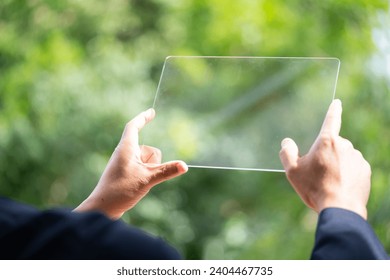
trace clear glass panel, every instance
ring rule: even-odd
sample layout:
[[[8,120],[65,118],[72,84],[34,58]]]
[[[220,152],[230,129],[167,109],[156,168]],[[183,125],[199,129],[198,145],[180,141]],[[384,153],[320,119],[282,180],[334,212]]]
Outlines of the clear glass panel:
[[[168,57],[165,62],[153,105],[157,114],[155,120],[141,132],[145,144],[155,146],[162,150],[164,161],[179,159],[184,160],[191,167],[275,171],[284,171],[279,159],[280,143],[284,137],[292,137],[300,148],[301,155],[306,153],[317,136],[327,109],[334,97],[340,62],[335,58],[281,58],[259,57]]]

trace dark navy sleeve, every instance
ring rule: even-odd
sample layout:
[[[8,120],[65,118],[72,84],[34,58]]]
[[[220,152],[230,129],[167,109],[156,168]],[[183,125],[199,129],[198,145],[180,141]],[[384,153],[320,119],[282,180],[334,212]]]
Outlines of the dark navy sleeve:
[[[362,260],[385,259],[390,259],[368,222],[359,215],[351,211],[338,208],[327,208],[320,213],[317,228],[314,248],[312,252],[311,259],[320,260],[318,259],[333,260]]]
[[[8,199],[0,198],[0,259],[72,259],[76,260],[83,259],[115,259],[136,259],[140,260],[151,259],[157,260],[164,259],[180,259],[180,254],[163,240],[150,235],[121,221],[114,221],[99,213],[78,213],[61,209],[54,209],[41,211],[29,206]]]

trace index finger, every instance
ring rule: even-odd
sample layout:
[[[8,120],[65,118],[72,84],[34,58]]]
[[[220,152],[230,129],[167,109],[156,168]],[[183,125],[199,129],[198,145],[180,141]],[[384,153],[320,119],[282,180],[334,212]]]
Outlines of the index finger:
[[[129,144],[131,144],[138,145],[139,135],[140,130],[155,117],[155,112],[153,108],[151,108],[139,114],[130,121],[127,124],[122,135],[121,142],[125,141]]]
[[[333,136],[338,136],[340,132],[341,126],[342,104],[340,100],[339,99],[335,99],[330,105],[323,123],[320,134],[327,134]]]

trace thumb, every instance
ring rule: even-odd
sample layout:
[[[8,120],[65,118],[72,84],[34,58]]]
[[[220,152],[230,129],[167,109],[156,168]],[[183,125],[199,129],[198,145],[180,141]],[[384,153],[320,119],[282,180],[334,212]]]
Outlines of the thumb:
[[[287,171],[297,166],[297,162],[299,158],[299,152],[298,147],[294,141],[295,140],[293,140],[289,138],[286,138],[282,140],[281,145],[281,150],[279,154],[282,164],[285,170]]]
[[[167,180],[174,178],[187,172],[188,170],[188,166],[182,161],[171,161],[155,166],[152,170],[152,172],[149,183],[151,188],[152,187]]]

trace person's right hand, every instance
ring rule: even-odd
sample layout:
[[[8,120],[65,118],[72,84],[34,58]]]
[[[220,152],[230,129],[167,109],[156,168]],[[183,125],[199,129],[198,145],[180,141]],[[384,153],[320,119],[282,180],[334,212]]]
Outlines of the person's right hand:
[[[97,185],[89,197],[78,206],[74,211],[98,211],[102,212],[112,219],[118,219],[127,211],[133,207],[149,192],[151,188],[163,182],[188,172],[188,166],[182,161],[173,161],[161,163],[161,154],[160,150],[154,147],[139,145],[139,131],[156,116],[153,108],[141,113],[131,120],[126,126],[121,139],[99,181]]]
[[[365,160],[360,152],[354,148],[351,142],[339,136],[341,125],[342,106],[340,100],[334,100],[329,108],[321,130],[316,140],[307,154],[301,157],[296,144],[292,139],[287,138],[282,141],[281,145],[280,158],[285,169],[287,177],[289,181],[306,205],[313,209],[318,213],[327,208],[332,207],[343,208],[355,212],[367,220],[367,211],[366,206],[369,197],[370,187],[371,169],[369,163]]]

